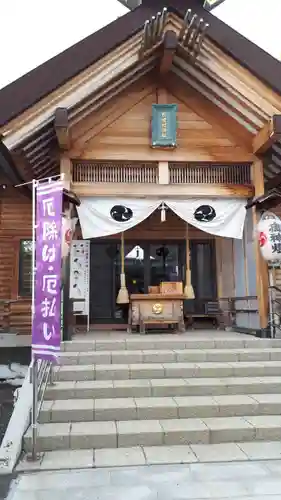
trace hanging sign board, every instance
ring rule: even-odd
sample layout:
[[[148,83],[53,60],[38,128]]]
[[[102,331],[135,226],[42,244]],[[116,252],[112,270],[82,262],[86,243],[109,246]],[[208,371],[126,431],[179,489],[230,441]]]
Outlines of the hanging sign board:
[[[70,298],[74,299],[73,310],[76,315],[87,316],[87,324],[89,330],[89,287],[90,265],[90,240],[73,240],[71,244],[70,257]],[[78,302],[74,302],[76,298]],[[84,301],[80,302],[82,298]]]
[[[281,222],[280,218],[276,215],[270,212],[265,212],[261,217],[257,227],[258,239],[261,252],[263,258],[267,261],[281,261]]]
[[[59,181],[40,183],[36,189],[36,221],[34,221],[36,226],[35,251],[36,260],[35,265],[36,272],[34,284],[34,307],[32,321],[32,354],[35,359],[47,360],[55,363],[60,352],[61,332],[61,256],[62,216],[63,184]]]
[[[170,148],[175,148],[177,139],[177,104],[152,104],[152,135],[151,139],[153,148],[161,147]]]

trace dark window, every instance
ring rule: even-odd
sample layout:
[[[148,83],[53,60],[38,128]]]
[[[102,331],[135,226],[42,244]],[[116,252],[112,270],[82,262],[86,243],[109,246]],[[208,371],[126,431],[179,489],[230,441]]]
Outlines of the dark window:
[[[31,296],[32,292],[32,240],[20,240],[19,261],[19,296]]]

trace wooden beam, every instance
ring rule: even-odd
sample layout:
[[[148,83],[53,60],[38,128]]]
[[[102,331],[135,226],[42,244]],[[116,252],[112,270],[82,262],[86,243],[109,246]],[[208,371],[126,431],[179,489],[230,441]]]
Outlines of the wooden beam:
[[[267,262],[262,257],[260,250],[259,243],[255,234],[255,230],[259,221],[259,215],[256,207],[252,207],[254,232],[253,237],[255,241],[256,275],[256,284],[258,301],[260,322],[261,328],[266,328],[268,323],[268,297],[269,299],[268,290],[268,275]],[[264,195],[263,163],[261,159],[257,159],[252,165],[252,177],[255,189],[255,194],[257,197]]]
[[[281,140],[281,115],[274,115],[266,124],[256,135],[253,140],[253,153],[257,155],[262,154],[268,151],[276,141]]]
[[[71,146],[70,134],[69,129],[68,110],[65,108],[56,108],[55,113],[54,126],[58,142],[60,149],[65,150],[69,150]]]
[[[165,32],[163,44],[163,51],[162,56],[160,62],[160,67],[159,69],[160,75],[164,75],[168,73],[172,67],[174,55],[175,55],[178,43],[178,37],[175,31],[171,30],[169,30]]]
[[[76,182],[72,184],[72,189],[78,197],[88,196],[143,197],[151,196],[152,197],[174,197],[185,198],[188,196],[199,196],[245,198],[245,204],[247,199],[253,195],[253,190],[251,187],[235,185],[224,185],[212,184],[214,185],[200,184],[173,185],[167,184],[153,184],[113,183],[92,183],[86,182],[84,183]]]

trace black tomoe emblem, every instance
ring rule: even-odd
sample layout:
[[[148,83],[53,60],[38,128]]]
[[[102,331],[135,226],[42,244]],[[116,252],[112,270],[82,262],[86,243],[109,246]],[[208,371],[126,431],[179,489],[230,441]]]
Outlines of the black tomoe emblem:
[[[125,222],[129,221],[132,217],[133,215],[133,211],[128,207],[127,207],[120,205],[116,205],[114,206],[113,206],[110,212],[110,214],[113,220],[115,220],[117,222]]]
[[[214,208],[212,206],[206,205],[201,205],[196,209],[194,213],[194,217],[197,221],[204,222],[210,222],[216,217],[216,213]]]

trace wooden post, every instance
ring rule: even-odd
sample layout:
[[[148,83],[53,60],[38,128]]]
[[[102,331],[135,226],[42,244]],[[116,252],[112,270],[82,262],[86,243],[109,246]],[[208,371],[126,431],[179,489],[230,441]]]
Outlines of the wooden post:
[[[268,288],[269,284],[268,277],[268,269],[267,262],[262,257],[257,239],[256,234],[254,233],[256,264],[256,280],[258,303],[259,308],[260,324],[261,328],[266,328],[268,324],[268,307],[269,293]],[[252,165],[252,178],[255,189],[255,196],[262,196],[264,193],[264,184],[263,163],[261,159],[256,159]],[[259,219],[259,215],[255,207],[252,208],[253,214],[253,229],[255,233]]]
[[[64,188],[70,191],[72,179],[72,163],[70,159],[67,155],[68,154],[62,154],[60,160],[60,173],[65,175],[64,176]]]

